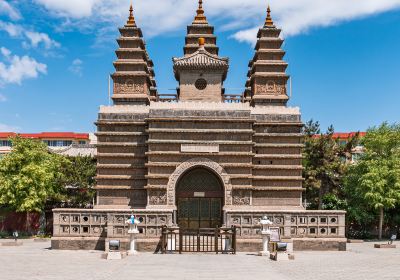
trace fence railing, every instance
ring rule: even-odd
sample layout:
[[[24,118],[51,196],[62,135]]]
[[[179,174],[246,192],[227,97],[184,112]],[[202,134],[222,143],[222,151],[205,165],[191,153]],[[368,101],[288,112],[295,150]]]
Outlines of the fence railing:
[[[223,100],[221,100],[225,103],[243,103],[244,101],[243,95],[226,94],[223,95]]]
[[[157,95],[157,97],[156,101],[159,102],[178,102],[178,95],[174,94],[165,94],[161,95]]]
[[[161,251],[163,254],[170,253],[197,252],[212,252],[217,254],[220,253],[229,253],[236,254],[236,229],[235,225],[230,228],[202,228],[195,230],[180,229],[179,227],[167,227],[162,227],[161,246]]]
[[[242,103],[244,102],[244,98],[243,95],[235,94],[223,94],[222,97],[222,102],[227,103]],[[174,102],[174,103],[179,101],[179,96],[176,94],[159,94],[161,95],[157,95],[156,100],[158,102]]]

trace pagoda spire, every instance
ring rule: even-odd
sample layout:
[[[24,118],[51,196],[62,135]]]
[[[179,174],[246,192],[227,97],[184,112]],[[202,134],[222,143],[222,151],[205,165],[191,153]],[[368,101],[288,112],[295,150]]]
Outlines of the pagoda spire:
[[[196,52],[199,46],[198,43],[199,38],[204,38],[205,42],[204,46],[207,51],[208,52],[214,55],[218,55],[219,49],[217,45],[216,46],[217,39],[214,33],[214,27],[208,23],[207,19],[204,12],[203,5],[203,0],[198,0],[198,6],[194,20],[191,25],[187,25],[187,34],[185,38],[184,55],[190,55]]]
[[[271,15],[271,10],[269,5],[268,4],[267,12],[267,16],[265,22],[265,26],[268,27],[273,27],[274,25]]]
[[[288,65],[284,60],[285,51],[282,48],[284,40],[280,36],[281,30],[274,25],[271,15],[271,10],[268,5],[267,12],[267,16],[264,24],[259,30],[257,35],[258,39],[255,48],[255,53],[253,58],[249,63],[248,79],[246,83],[245,99],[250,102],[252,106],[286,106],[289,97],[287,89],[287,83],[290,77],[286,72]]]
[[[197,14],[194,19],[193,24],[208,24],[206,16],[204,15],[203,2],[202,0],[199,0],[198,8],[196,12],[197,12]]]
[[[117,40],[118,48],[116,51],[117,59],[114,63],[115,71],[112,76],[114,87],[112,99],[115,105],[148,105],[151,101],[156,99],[157,91],[156,86],[155,75],[152,62],[146,49],[146,46],[141,29],[137,26],[133,14],[133,7],[131,3],[129,17],[127,22],[123,27],[119,28],[120,36]]]
[[[129,8],[129,10],[130,14],[127,22],[127,25],[132,26],[136,26],[135,17],[134,19],[133,12],[133,5],[131,0],[130,10]]]

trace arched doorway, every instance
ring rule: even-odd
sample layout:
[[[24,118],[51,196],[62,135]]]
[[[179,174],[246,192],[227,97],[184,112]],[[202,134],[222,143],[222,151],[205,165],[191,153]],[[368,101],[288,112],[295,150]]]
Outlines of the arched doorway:
[[[186,172],[179,178],[176,189],[177,217],[178,226],[184,229],[213,228],[222,225],[222,212],[224,193],[223,184],[218,176],[207,168],[201,167],[196,167]]]

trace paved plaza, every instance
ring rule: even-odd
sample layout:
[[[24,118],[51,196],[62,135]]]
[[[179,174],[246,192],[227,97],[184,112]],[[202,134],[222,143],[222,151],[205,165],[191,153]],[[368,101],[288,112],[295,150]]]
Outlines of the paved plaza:
[[[347,279],[358,280],[375,279],[396,280],[400,279],[400,241],[397,249],[373,249],[373,243],[367,242],[363,244],[348,244],[348,252],[296,252],[296,261],[275,262],[251,254],[241,253],[236,255],[194,254],[172,255],[158,255],[146,253],[116,261],[108,261],[101,258],[102,251],[67,251],[49,250],[50,242],[38,243],[29,240],[19,247],[0,247],[0,280],[14,280],[23,279],[38,280],[57,279],[70,280],[137,279],[277,279],[283,280],[288,279],[313,279],[334,280]]]

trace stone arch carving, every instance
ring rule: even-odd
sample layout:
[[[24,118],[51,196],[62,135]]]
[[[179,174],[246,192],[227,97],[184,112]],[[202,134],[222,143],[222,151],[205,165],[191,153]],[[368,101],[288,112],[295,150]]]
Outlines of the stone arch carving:
[[[175,194],[176,186],[179,179],[185,172],[195,167],[204,167],[209,169],[215,173],[221,180],[223,184],[224,192],[224,197],[225,205],[232,205],[232,187],[230,177],[224,169],[224,168],[217,163],[207,158],[192,158],[180,164],[171,175],[168,182],[167,188],[168,206],[175,206],[176,201]]]

